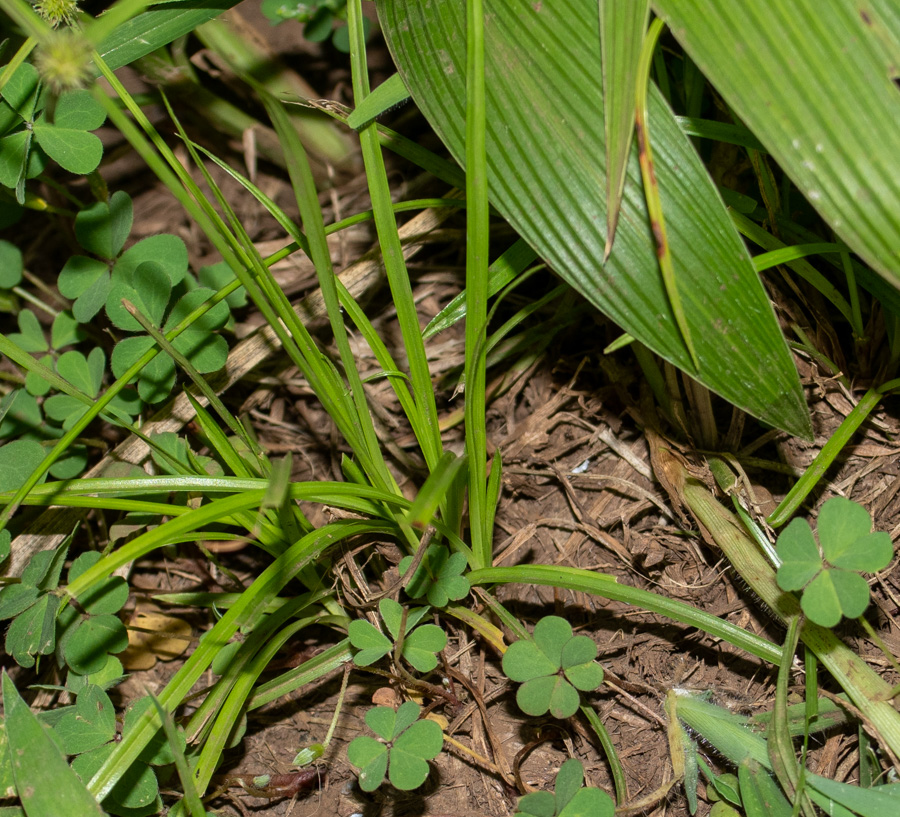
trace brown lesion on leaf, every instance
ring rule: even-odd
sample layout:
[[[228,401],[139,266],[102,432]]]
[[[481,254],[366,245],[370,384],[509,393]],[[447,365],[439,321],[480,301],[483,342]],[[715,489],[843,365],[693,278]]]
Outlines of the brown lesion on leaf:
[[[666,236],[661,224],[655,219],[651,219],[651,227],[654,237],[656,245],[656,252],[657,258],[661,258],[665,256],[666,252]]]

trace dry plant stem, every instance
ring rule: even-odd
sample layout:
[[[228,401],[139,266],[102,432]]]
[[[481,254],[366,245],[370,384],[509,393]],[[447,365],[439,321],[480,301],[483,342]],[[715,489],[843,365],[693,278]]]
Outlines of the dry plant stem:
[[[509,763],[503,751],[503,744],[492,728],[483,696],[463,674],[453,669],[448,667],[448,675],[466,688],[479,710],[484,728],[487,734],[495,760],[495,767],[508,785],[513,785],[513,776],[510,771]]]
[[[411,689],[416,689],[435,698],[443,698],[450,707],[458,707],[461,702],[449,692],[438,685],[417,679],[401,668],[401,673],[397,674],[374,667],[358,667],[357,669],[384,677],[394,682],[398,682],[405,687]]]
[[[548,735],[543,735],[522,747],[517,753],[513,760],[513,764],[516,787],[522,795],[535,791],[522,779],[521,768],[530,753],[536,748],[554,739]],[[542,726],[546,729],[558,730],[564,738],[567,734],[560,724],[547,723]]]
[[[683,465],[664,449],[655,451],[655,466],[665,469],[667,477],[684,503],[701,525],[710,543],[720,548],[740,576],[773,614],[783,623],[803,613],[795,595],[782,592],[777,584],[775,572],[737,518],[723,507],[702,483],[690,477]],[[900,715],[890,703],[891,688],[862,658],[849,649],[832,631],[806,621],[799,636],[847,693],[888,753],[897,769],[897,756],[900,752]]]
[[[28,530],[13,541],[10,563],[6,575],[17,578],[36,552],[56,548],[87,513],[84,509],[68,507],[46,509],[30,526]],[[272,327],[265,326],[232,348],[223,370],[207,378],[216,393],[221,394],[243,378],[254,368],[277,352],[282,347]],[[404,257],[412,257],[427,245],[429,233],[441,225],[454,211],[450,208],[438,208],[420,213],[400,228]],[[355,298],[359,298],[382,282],[383,270],[380,254],[376,248],[340,274],[340,279]],[[163,406],[141,429],[147,436],[168,431],[176,432],[196,416],[187,395],[183,392]],[[139,463],[150,453],[147,443],[132,434],[88,471],[81,478],[101,477],[110,465],[117,462]],[[322,291],[318,289],[295,304],[295,310],[306,322],[326,315]],[[203,406],[206,402],[193,386],[189,390]]]

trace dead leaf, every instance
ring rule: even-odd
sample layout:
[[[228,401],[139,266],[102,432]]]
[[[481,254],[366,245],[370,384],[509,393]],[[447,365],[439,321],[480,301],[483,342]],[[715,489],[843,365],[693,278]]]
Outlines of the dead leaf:
[[[192,628],[186,621],[158,613],[137,613],[128,626],[129,647],[119,656],[124,668],[130,671],[151,669],[158,660],[170,661],[180,656],[190,645],[192,638]]]

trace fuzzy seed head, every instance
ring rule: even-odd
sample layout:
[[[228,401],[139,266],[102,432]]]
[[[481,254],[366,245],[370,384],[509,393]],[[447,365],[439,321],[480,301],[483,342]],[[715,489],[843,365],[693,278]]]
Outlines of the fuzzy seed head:
[[[61,25],[71,25],[74,21],[80,10],[78,7],[76,0],[37,0],[34,3],[34,9],[42,18],[46,20],[55,28]]]
[[[91,63],[92,47],[89,41],[79,32],[73,29],[61,29],[43,42],[34,62],[43,79],[54,93],[85,87],[91,79]]]

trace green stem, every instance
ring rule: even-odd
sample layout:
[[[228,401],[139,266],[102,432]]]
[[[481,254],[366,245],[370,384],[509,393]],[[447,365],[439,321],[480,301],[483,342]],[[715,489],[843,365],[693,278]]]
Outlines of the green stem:
[[[772,527],[777,528],[784,524],[794,514],[828,469],[842,449],[847,445],[855,432],[881,400],[883,396],[881,389],[872,388],[863,397],[832,435],[807,469],[767,520]]]
[[[486,521],[493,517],[487,507],[487,453],[485,420],[487,307],[488,289],[489,215],[486,149],[486,125],[484,12],[482,0],[467,0],[467,86],[466,109],[466,189],[467,211],[465,357],[465,436],[469,470],[469,523],[473,554],[473,568],[488,568],[492,562],[492,531],[487,529]]]

